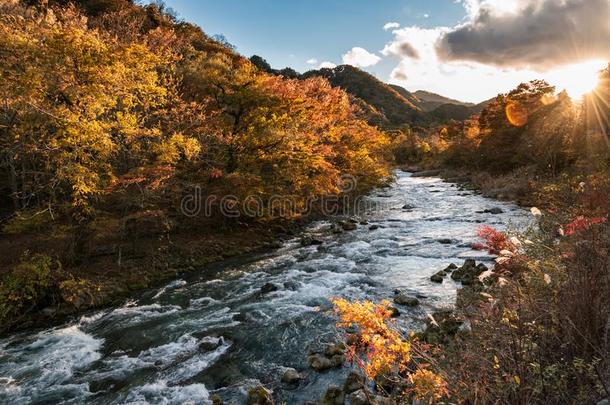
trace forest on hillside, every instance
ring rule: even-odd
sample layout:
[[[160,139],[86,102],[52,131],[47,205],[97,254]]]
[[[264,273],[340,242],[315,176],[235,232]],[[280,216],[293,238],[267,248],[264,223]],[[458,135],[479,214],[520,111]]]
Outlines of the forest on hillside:
[[[237,221],[221,216],[218,200],[209,209],[209,215],[189,219],[180,213],[181,200],[199,186],[204,195],[234,195],[235,210],[244,210],[249,196],[265,202],[274,194],[290,196],[295,200],[292,216],[298,216],[308,197],[337,193],[341,186],[341,175],[349,173],[363,190],[379,183],[388,174],[385,156],[388,136],[359,118],[346,93],[321,78],[297,80],[266,74],[230,48],[205,35],[198,27],[177,20],[158,5],[139,6],[127,1],[84,1],[77,6],[60,2],[27,4],[8,0],[1,3],[2,100],[1,135],[2,250],[12,252],[2,257],[2,269],[40,259],[39,254],[51,254],[65,269],[83,264],[100,252],[100,244],[113,247],[106,253],[119,268],[133,255],[144,254],[130,250],[134,232],[153,242],[143,248],[149,253],[169,243],[174,230],[197,227],[197,221],[217,227],[237,226]],[[54,300],[63,300],[95,287],[90,280],[65,275],[46,277],[39,280],[22,281],[38,292],[27,299],[3,283],[1,318],[5,320]],[[278,215],[265,205],[260,221],[272,220]],[[48,294],[58,282],[60,293]]]

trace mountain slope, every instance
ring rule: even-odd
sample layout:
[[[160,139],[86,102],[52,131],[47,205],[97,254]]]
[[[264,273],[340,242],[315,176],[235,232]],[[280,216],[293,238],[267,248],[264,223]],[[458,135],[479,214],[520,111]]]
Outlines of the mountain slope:
[[[416,106],[423,110],[420,105],[421,101],[420,99],[415,96],[415,95],[404,88],[400,86],[391,84],[389,84],[390,87],[396,91],[402,96]]]
[[[420,100],[419,106],[425,111],[431,111],[440,106],[444,104],[450,104],[463,106],[470,107],[475,105],[472,103],[468,103],[456,100],[434,93],[421,90],[419,90],[411,94]]]
[[[411,101],[389,85],[382,82],[370,74],[352,66],[348,65],[342,65],[332,69],[325,68],[318,70],[313,70],[305,73],[301,76],[305,78],[316,76],[320,76],[325,78],[334,86],[340,87],[349,93],[367,103],[386,118],[389,127],[397,127],[405,125],[422,125],[429,122],[429,118],[425,112]]]

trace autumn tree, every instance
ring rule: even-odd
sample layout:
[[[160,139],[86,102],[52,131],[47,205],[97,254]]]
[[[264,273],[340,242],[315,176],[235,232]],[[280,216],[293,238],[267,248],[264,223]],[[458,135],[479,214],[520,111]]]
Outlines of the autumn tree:
[[[479,120],[481,142],[478,151],[479,155],[477,160],[482,168],[495,172],[506,172],[516,167],[519,163],[514,148],[521,143],[530,123],[535,120],[545,106],[554,99],[555,89],[543,80],[535,80],[521,85],[507,94],[499,96],[482,111]]]

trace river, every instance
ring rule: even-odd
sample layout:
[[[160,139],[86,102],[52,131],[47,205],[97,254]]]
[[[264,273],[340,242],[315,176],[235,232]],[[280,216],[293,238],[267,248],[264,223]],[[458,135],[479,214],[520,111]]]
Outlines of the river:
[[[405,330],[421,327],[427,313],[453,304],[459,285],[448,278],[441,284],[431,283],[429,276],[453,262],[460,265],[466,257],[489,262],[492,258],[469,247],[476,239],[476,227],[483,223],[502,229],[528,220],[527,212],[513,204],[487,199],[436,178],[412,178],[409,173],[398,172],[392,188],[376,190],[367,199],[379,208],[361,216],[357,230],[336,234],[330,231],[330,222],[314,222],[306,232],[322,240],[322,245],[302,246],[299,237],[286,241],[283,247],[266,254],[231,260],[206,268],[156,289],[133,296],[121,306],[92,312],[61,326],[17,334],[0,340],[0,403],[21,404],[39,403],[156,404],[209,403],[215,393],[228,403],[244,403],[249,388],[261,384],[272,390],[276,403],[299,404],[320,399],[330,384],[341,384],[349,370],[348,366],[319,373],[308,368],[306,359],[309,350],[323,343],[335,341],[337,335],[329,299],[335,297],[378,300],[391,299],[396,288],[420,297],[420,306],[413,308],[400,307],[398,325]],[[305,378],[298,386],[288,387],[279,380],[287,366],[303,372]],[[268,282],[280,287],[277,291],[261,295],[260,288]],[[481,211],[498,206],[504,212],[496,215]]]

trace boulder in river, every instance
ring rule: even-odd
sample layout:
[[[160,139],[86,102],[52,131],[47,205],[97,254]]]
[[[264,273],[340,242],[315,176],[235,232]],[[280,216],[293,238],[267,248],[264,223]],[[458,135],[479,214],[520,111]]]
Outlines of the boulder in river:
[[[430,277],[430,279],[432,282],[439,283],[443,283],[445,276],[446,278],[447,273],[443,271],[439,271]]]
[[[452,239],[444,238],[443,238],[438,240],[438,243],[443,244],[451,244],[454,242]]]
[[[419,300],[415,297],[410,296],[403,293],[399,293],[394,296],[394,302],[398,304],[413,307],[417,306],[419,304]]]
[[[415,208],[416,207],[410,204],[406,204],[402,206],[402,209],[405,210],[411,210]]]
[[[357,229],[357,224],[352,222],[342,222],[341,225],[342,229],[346,231],[352,231]]]
[[[295,384],[304,379],[304,378],[298,371],[293,368],[287,368],[282,377],[281,381],[287,384]]]
[[[446,273],[450,273],[455,270],[458,269],[458,266],[453,263],[452,263],[446,267],[443,271]]]
[[[378,395],[369,394],[368,398],[363,388],[348,395],[349,405],[393,405],[392,399]],[[373,401],[369,401],[369,396]]]
[[[372,231],[375,230],[379,229],[381,227],[379,226],[380,225],[374,224],[370,226],[369,227],[368,229]]]
[[[364,388],[364,381],[363,377],[359,374],[355,372],[351,372],[346,379],[343,389],[346,394],[349,394],[360,389]]]
[[[267,389],[262,386],[252,387],[248,392],[247,397],[247,405],[272,405],[273,401],[271,393]]]
[[[341,388],[336,386],[330,386],[324,395],[321,401],[320,400],[320,405],[343,405],[345,401],[345,394]]]
[[[326,347],[325,352],[326,356],[331,357],[337,355],[341,355],[345,352],[346,348],[345,344],[341,342],[335,344],[331,344]]]
[[[462,267],[458,268],[451,274],[451,278],[456,281],[460,281],[464,285],[470,285],[474,284],[479,283],[478,276],[485,271],[486,266],[477,266],[474,259],[466,259]]]
[[[222,345],[223,341],[221,338],[209,337],[204,337],[199,344],[199,348],[200,350],[208,352],[213,351],[217,349]]]
[[[323,371],[334,367],[333,362],[328,358],[322,355],[318,354],[313,354],[308,357],[308,362],[311,368],[317,371]]]
[[[484,272],[488,270],[488,267],[484,264],[483,263],[479,263],[476,267],[478,267],[476,268],[482,272]]]
[[[331,363],[333,367],[341,367],[343,364],[344,360],[344,356],[342,355],[336,354],[338,355],[333,355],[330,359]]]
[[[306,246],[321,245],[323,244],[323,241],[310,235],[306,235],[301,238],[300,242],[302,246]]]
[[[265,283],[260,289],[261,294],[265,294],[276,291],[278,290],[278,286],[272,283]]]
[[[501,208],[497,207],[492,207],[494,208],[484,210],[484,211],[482,212],[487,213],[494,215],[502,214],[504,212]]]
[[[283,284],[286,289],[293,291],[297,291],[301,286],[301,284],[297,281],[293,280],[289,280],[283,283]]]

